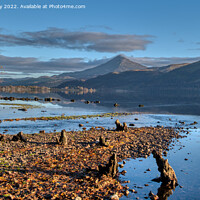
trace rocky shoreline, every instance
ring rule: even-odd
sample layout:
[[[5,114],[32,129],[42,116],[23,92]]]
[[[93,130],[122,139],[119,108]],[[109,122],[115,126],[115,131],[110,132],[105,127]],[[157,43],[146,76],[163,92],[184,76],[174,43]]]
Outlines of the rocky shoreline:
[[[102,174],[99,169],[107,165],[109,159],[114,152],[117,156],[118,163],[128,158],[136,158],[141,157],[146,158],[151,154],[153,150],[166,152],[174,138],[179,138],[184,137],[179,134],[181,130],[168,127],[158,127],[151,127],[133,128],[127,127],[126,131],[107,130],[103,128],[92,128],[86,131],[74,131],[66,132],[67,140],[67,144],[63,145],[56,143],[61,134],[59,132],[51,133],[47,133],[43,132],[30,134],[23,134],[27,142],[17,141],[12,141],[13,135],[4,135],[0,142],[0,198],[3,199],[110,199],[112,195],[120,197],[128,193],[126,191],[135,192],[132,188],[123,187],[117,177],[121,173],[125,173],[121,168],[115,178]],[[105,139],[107,145],[103,145],[99,142],[100,137]]]

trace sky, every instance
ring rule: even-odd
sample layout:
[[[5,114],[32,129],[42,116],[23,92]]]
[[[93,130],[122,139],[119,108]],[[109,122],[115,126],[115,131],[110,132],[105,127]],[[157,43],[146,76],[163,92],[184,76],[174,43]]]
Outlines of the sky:
[[[164,66],[177,63],[194,62],[200,60],[200,11],[200,0],[170,0],[166,1],[156,0],[0,0],[0,78],[14,77],[17,78],[22,77],[60,74],[64,72],[78,71],[94,67],[105,62],[119,54],[124,54],[132,60],[151,67]],[[24,8],[29,5],[43,6],[47,5],[47,8],[36,9]],[[75,6],[79,5],[80,9],[74,8],[55,8],[55,6]]]

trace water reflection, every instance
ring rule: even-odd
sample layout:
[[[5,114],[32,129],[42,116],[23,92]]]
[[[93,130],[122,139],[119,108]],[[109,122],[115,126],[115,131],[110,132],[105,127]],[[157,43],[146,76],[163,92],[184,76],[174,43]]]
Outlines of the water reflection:
[[[157,195],[159,198],[159,200],[167,200],[169,196],[170,197],[173,193],[173,190],[174,192],[176,187],[172,188],[167,187],[167,186],[162,183],[160,187],[159,186]]]
[[[71,107],[77,107],[78,103],[82,103],[85,101],[100,101],[101,103],[97,105],[97,109],[105,108],[110,110],[116,102],[119,106],[114,109],[114,112],[125,112],[123,111],[131,112],[133,111],[138,112],[147,113],[151,113],[180,114],[187,114],[200,115],[200,94],[198,89],[194,89],[190,90],[186,89],[174,90],[161,90],[157,89],[153,90],[145,89],[147,90],[128,91],[124,90],[109,90],[109,91],[105,89],[101,91],[85,90],[77,92],[77,91],[62,92],[50,93],[40,93],[34,94],[26,93],[22,94],[18,93],[11,93],[15,97],[44,98],[49,97],[61,99],[61,102],[55,102],[64,107],[69,106],[65,102],[70,102],[71,98],[75,100],[75,102],[70,104]],[[2,96],[6,96],[10,97],[11,95],[10,93],[1,93]],[[139,103],[145,106],[143,107],[138,107]],[[91,108],[88,106],[89,110]]]

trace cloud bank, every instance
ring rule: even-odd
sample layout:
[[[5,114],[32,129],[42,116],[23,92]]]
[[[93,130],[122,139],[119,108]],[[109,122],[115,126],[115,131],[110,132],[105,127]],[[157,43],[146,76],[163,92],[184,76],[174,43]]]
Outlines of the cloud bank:
[[[45,30],[32,32],[22,32],[16,35],[12,34],[3,34],[1,31],[0,38],[0,46],[23,46],[38,47],[57,48],[88,51],[105,52],[113,53],[122,52],[131,52],[137,50],[145,50],[148,44],[152,43],[152,40],[149,40],[154,36],[148,35],[143,35],[121,34],[111,34],[100,32],[87,32],[75,31],[73,32],[62,29],[54,28],[50,28]]]
[[[42,61],[36,58],[32,57],[12,57],[1,55],[0,56],[0,65],[3,66],[2,71],[18,72],[27,73],[50,73],[54,71],[60,72],[74,71],[78,71],[94,67],[107,61],[107,59],[93,60],[89,60],[89,61],[82,58],[60,58],[56,59],[54,58],[47,61]]]

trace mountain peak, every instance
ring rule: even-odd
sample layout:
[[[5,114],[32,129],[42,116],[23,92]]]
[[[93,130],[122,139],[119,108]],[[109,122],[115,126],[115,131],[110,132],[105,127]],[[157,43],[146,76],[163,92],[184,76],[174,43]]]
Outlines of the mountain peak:
[[[116,56],[112,59],[111,60],[115,59],[122,60],[126,59],[129,60],[125,55],[121,54],[120,54]]]
[[[65,73],[60,76],[66,75],[80,79],[81,78],[87,79],[90,78],[109,73],[118,72],[130,71],[135,70],[139,71],[140,70],[144,70],[148,68],[138,63],[132,61],[124,55],[123,54],[119,54],[105,63],[93,68],[84,70],[85,71],[75,72],[70,74],[70,73],[67,74]]]

